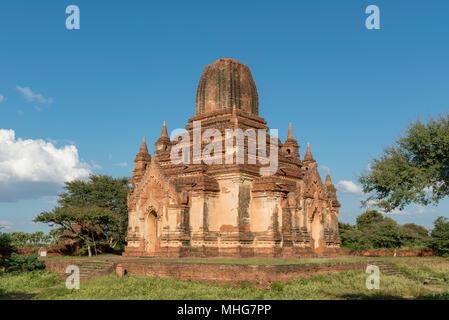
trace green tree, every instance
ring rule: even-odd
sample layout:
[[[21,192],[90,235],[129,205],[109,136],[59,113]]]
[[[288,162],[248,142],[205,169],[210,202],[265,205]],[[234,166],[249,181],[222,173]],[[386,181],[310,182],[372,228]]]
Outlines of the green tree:
[[[393,219],[386,217],[378,211],[373,210],[362,213],[357,217],[355,226],[345,223],[339,223],[340,238],[342,242],[342,246],[350,249],[357,250],[388,248],[398,248],[404,246],[424,247],[426,241],[428,237],[428,232],[424,227],[411,223],[400,226]]]
[[[389,212],[396,208],[403,209],[407,204],[415,203],[424,205],[437,204],[440,200],[449,195],[449,116],[445,115],[435,119],[431,118],[427,123],[417,121],[409,126],[404,136],[397,139],[394,145],[386,148],[382,156],[378,159],[374,159],[369,172],[360,176],[359,180],[363,187],[363,192],[370,194],[365,203],[370,200],[374,200],[377,206]]]
[[[108,247],[114,248],[125,244],[125,239],[128,226],[128,216],[127,197],[129,189],[129,178],[115,178],[105,175],[91,175],[87,181],[81,180],[76,180],[65,183],[65,192],[59,194],[58,205],[52,212],[58,216],[58,221],[62,222],[59,217],[64,216],[65,223],[58,223],[48,220],[48,223],[59,225],[59,229],[51,234],[54,243],[55,237],[59,238],[67,230],[73,235],[77,233],[71,229],[76,228],[74,220],[81,219],[83,226],[87,224],[89,217],[80,213],[85,212],[98,211],[99,208],[108,209],[102,214],[110,214],[111,219],[107,225],[99,225],[98,228],[103,238],[100,242],[103,244],[106,239]],[[84,238],[86,229],[83,229],[83,232],[78,236],[88,250],[92,250],[92,242]],[[46,222],[42,217],[49,218],[48,212],[43,212],[37,217],[35,221]],[[72,220],[68,216],[72,212],[75,216]],[[97,250],[98,248],[98,239],[96,239]]]
[[[49,242],[49,244],[54,245],[58,243],[60,239],[64,232],[65,231],[61,228],[57,228],[55,229],[51,229],[48,234]]]
[[[12,243],[14,247],[24,247],[27,245],[27,241],[29,238],[28,234],[24,232],[10,232],[9,235],[11,239]]]
[[[379,212],[375,210],[371,210],[363,213],[357,217],[356,222],[356,227],[360,230],[370,226],[370,225],[375,224],[381,222],[385,219],[382,213]]]
[[[370,227],[364,233],[361,240],[362,243],[366,243],[369,247],[374,248],[397,248],[401,247],[404,243],[398,224],[393,220],[389,218],[385,218],[383,221],[371,224]]]
[[[43,212],[33,220],[36,222],[49,223],[51,226],[58,225],[64,230],[68,231],[65,235],[66,237],[81,240],[81,244],[86,248],[89,256],[92,256],[92,250],[95,255],[103,250],[100,249],[114,241],[110,239],[116,234],[110,230],[114,230],[120,221],[120,217],[109,209],[92,206],[90,207],[56,207],[50,212]]]
[[[76,207],[81,208],[94,206],[108,209],[117,216],[118,222],[114,225],[109,226],[108,234],[109,244],[113,249],[118,244],[124,244],[128,225],[127,196],[129,189],[129,178],[115,178],[105,175],[91,175],[87,181],[81,180],[76,180],[65,183],[65,192],[59,195],[58,203],[62,208]]]
[[[339,222],[339,231],[340,237],[342,244],[342,246],[351,249],[357,249],[359,246],[359,240],[360,240],[362,236],[362,232],[355,227],[347,223]]]
[[[401,238],[402,236],[403,241],[406,245],[411,246],[424,247],[426,242],[429,238],[429,231],[424,227],[413,223],[409,223],[400,226]]]
[[[439,251],[441,254],[446,256],[449,255],[449,219],[442,217],[438,217],[434,222],[434,227],[431,233],[431,237],[428,243],[429,248]]]

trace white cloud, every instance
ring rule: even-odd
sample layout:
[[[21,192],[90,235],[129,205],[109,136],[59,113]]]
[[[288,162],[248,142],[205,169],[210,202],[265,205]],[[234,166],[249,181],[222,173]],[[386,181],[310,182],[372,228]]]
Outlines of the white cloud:
[[[338,182],[336,186],[337,190],[342,192],[345,193],[351,194],[355,194],[359,195],[364,193],[363,192],[362,187],[354,183],[353,181],[342,180]]]
[[[4,96],[0,94],[0,103],[2,103],[5,99],[5,97]]]
[[[91,168],[94,170],[101,170],[102,168],[102,166],[96,163],[92,160],[91,161]]]
[[[1,226],[0,230],[4,229],[2,230],[4,231],[10,229],[13,224],[11,221],[7,220],[0,220],[0,228]]]
[[[437,211],[433,208],[429,207],[422,206],[424,205],[417,204],[416,207],[416,214],[434,213]]]
[[[47,195],[54,195],[59,189],[65,181],[87,177],[91,172],[90,166],[86,163],[80,161],[77,148],[73,145],[68,145],[57,148],[53,143],[38,139],[35,140],[31,139],[24,140],[20,138],[16,138],[14,130],[10,130],[0,129],[0,202],[11,202],[23,199],[35,198]]]
[[[388,215],[408,215],[412,214],[408,211],[399,209],[393,209],[392,211],[388,212],[381,211],[383,214]]]
[[[128,167],[128,163],[126,162],[119,162],[121,163],[116,163],[115,165],[123,168]]]
[[[33,93],[32,90],[28,87],[21,87],[17,85],[16,88],[18,91],[22,93],[26,100],[30,101],[37,101],[41,103],[53,103],[53,98],[47,98],[42,95],[43,94]]]
[[[427,212],[425,211],[427,211],[425,207],[421,205],[417,205],[417,213],[419,214],[423,214]]]
[[[400,209],[396,208],[389,212],[386,212],[382,210],[376,210],[386,215],[419,215],[427,213],[435,213],[436,211],[435,209],[427,207],[422,206],[422,205],[417,204],[413,207],[417,210],[409,210],[414,208],[412,207],[407,207],[407,210],[403,209]],[[371,200],[367,202],[369,203],[371,202],[375,205],[376,200]]]

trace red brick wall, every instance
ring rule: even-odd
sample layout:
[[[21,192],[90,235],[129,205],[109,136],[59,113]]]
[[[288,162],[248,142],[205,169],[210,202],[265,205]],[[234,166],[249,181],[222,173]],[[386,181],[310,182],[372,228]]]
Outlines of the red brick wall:
[[[348,251],[348,254],[352,255],[363,256],[377,257],[384,256],[410,257],[426,257],[436,255],[437,253],[436,251],[429,249],[414,249],[406,250],[400,249],[396,250],[392,249],[371,249],[373,250],[368,250]]]
[[[320,263],[279,265],[266,266],[254,265],[211,264],[171,263],[147,262],[142,262],[121,262],[116,266],[123,269],[128,273],[140,275],[148,275],[160,277],[170,277],[180,279],[225,284],[237,284],[242,281],[246,281],[264,286],[275,281],[288,281],[300,277],[307,277],[315,274],[337,272],[352,270],[364,270],[367,264],[363,262]]]
[[[77,264],[82,262],[82,260],[46,260],[44,261],[45,267],[45,269],[53,272],[60,273],[65,273],[66,268],[70,265],[77,265]]]
[[[361,262],[317,263],[263,266],[259,265],[207,264],[168,262],[130,261],[117,261],[115,268],[123,272],[139,275],[149,275],[159,277],[170,277],[179,279],[224,284],[235,285],[244,282],[248,282],[254,285],[265,287],[270,285],[273,281],[285,282],[300,277],[307,277],[316,274],[339,272],[353,270],[365,270],[367,263]],[[65,273],[67,266],[83,262],[80,260],[47,260],[44,265],[47,270],[59,273]]]

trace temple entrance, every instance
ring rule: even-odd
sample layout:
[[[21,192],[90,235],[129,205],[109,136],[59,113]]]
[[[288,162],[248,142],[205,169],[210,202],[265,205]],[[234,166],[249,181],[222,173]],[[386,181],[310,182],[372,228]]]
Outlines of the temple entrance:
[[[311,229],[312,229],[312,236],[314,249],[318,249],[320,246],[322,229],[322,225],[320,219],[320,215],[318,211],[318,208],[315,208],[313,213]]]
[[[147,233],[146,242],[146,246],[145,251],[149,253],[155,253],[158,247],[158,230],[157,225],[158,225],[156,212],[153,210],[146,215],[146,220],[145,222],[148,234]]]

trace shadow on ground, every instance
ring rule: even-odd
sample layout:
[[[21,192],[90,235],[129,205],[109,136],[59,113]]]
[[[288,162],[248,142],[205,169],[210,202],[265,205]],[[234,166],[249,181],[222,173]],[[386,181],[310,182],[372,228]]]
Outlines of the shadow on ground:
[[[14,292],[7,292],[0,288],[0,300],[30,300],[34,298],[37,294],[38,293],[34,293]]]

